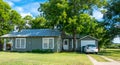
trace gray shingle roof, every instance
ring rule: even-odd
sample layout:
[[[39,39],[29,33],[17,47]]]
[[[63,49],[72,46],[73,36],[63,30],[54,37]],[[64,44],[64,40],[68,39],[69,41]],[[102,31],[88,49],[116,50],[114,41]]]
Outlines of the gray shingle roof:
[[[47,36],[60,36],[60,34],[61,34],[59,30],[51,29],[24,29],[19,32],[14,32],[1,36],[2,37],[34,37]]]

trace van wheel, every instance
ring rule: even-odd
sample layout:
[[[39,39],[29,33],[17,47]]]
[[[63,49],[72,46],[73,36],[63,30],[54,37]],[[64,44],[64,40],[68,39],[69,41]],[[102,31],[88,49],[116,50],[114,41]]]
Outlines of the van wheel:
[[[98,52],[95,52],[95,54],[98,54]]]

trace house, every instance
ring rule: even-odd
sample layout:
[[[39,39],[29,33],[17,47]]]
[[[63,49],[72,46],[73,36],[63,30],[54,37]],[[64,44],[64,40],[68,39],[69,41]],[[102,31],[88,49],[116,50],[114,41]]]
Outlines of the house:
[[[4,50],[6,50],[6,48],[7,40],[11,40],[11,51],[31,51],[37,49],[43,50],[50,49],[55,52],[66,51],[71,51],[73,48],[73,37],[70,35],[62,34],[59,30],[51,29],[24,29],[19,32],[14,32],[7,34],[6,34],[0,37],[4,39]],[[88,35],[86,36],[81,36],[77,35],[76,38],[76,42],[75,46],[77,52],[78,51],[80,52],[84,50],[82,49],[83,47],[84,46],[88,44],[94,44],[98,46],[98,41],[97,39],[93,37]]]

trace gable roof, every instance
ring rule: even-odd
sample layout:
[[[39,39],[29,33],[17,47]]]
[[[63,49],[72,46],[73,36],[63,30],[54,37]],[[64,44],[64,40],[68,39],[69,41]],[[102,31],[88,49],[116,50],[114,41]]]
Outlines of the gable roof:
[[[5,38],[10,37],[34,37],[47,36],[60,36],[60,34],[61,34],[59,30],[53,29],[24,29],[19,32],[13,32],[2,36],[0,36],[4,38],[7,37]]]
[[[89,37],[95,40],[100,41],[98,39],[89,35],[85,35],[87,36],[84,36],[80,38],[81,40],[87,37]]]

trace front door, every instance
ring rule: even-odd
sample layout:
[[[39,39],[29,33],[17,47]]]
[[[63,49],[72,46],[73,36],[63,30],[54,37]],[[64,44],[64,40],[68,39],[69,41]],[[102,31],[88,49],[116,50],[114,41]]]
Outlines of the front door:
[[[69,48],[69,40],[68,39],[64,39],[63,42],[63,48],[64,50],[68,50]]]

